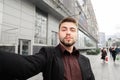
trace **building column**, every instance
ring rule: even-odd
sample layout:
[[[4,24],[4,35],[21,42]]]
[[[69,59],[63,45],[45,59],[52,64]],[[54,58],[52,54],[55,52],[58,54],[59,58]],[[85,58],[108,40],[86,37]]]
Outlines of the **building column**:
[[[2,33],[1,31],[3,30],[1,30],[2,28],[2,22],[3,10],[3,0],[0,0],[0,43],[1,45],[2,35],[1,37]]]

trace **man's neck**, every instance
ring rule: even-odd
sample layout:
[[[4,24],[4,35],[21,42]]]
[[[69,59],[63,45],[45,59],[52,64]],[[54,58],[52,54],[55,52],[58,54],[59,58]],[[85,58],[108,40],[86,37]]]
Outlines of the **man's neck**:
[[[72,53],[73,49],[73,46],[68,47],[63,45],[64,44],[61,44],[65,49],[66,50],[71,53]]]

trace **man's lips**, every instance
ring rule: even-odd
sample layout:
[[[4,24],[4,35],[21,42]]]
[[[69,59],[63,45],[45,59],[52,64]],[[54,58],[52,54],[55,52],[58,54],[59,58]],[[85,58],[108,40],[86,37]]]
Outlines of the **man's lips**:
[[[64,38],[67,40],[71,40],[73,38],[69,37]]]

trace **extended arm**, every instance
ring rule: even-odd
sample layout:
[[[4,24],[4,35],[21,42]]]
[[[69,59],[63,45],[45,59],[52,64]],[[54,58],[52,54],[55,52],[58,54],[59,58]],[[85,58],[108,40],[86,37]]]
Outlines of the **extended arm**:
[[[44,67],[46,62],[45,63],[45,59],[44,52],[40,51],[38,54],[26,56],[16,54],[7,52],[0,51],[0,79],[5,78],[9,79],[9,80],[14,78],[15,79],[22,79],[20,80],[26,79],[35,75],[40,72],[42,72],[42,71]]]

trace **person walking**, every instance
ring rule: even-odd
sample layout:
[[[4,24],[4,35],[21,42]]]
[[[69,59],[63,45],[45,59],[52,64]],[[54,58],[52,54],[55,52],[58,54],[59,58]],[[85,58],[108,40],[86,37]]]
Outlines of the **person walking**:
[[[120,50],[118,47],[118,45],[115,49],[116,53],[116,55],[119,54]]]
[[[74,18],[70,17],[67,17],[62,20],[59,25],[59,32],[58,30],[59,41],[60,41],[58,45],[54,47],[42,47],[39,51],[39,52],[33,55],[23,56],[25,55],[20,55],[8,52],[2,51],[0,51],[0,80],[25,80],[41,72],[42,72],[43,76],[43,80],[95,80],[90,63],[89,59],[81,54],[80,55],[79,51],[74,45],[77,39],[78,27],[77,28],[78,24],[77,22]]]
[[[102,55],[101,53],[101,60],[102,58],[105,63],[105,59],[107,55],[107,52],[105,48],[104,47],[101,51]]]
[[[112,60],[112,47],[109,48],[110,57]]]
[[[116,54],[115,47],[114,49],[113,47],[111,52],[112,52],[113,61],[115,62],[116,58]]]

